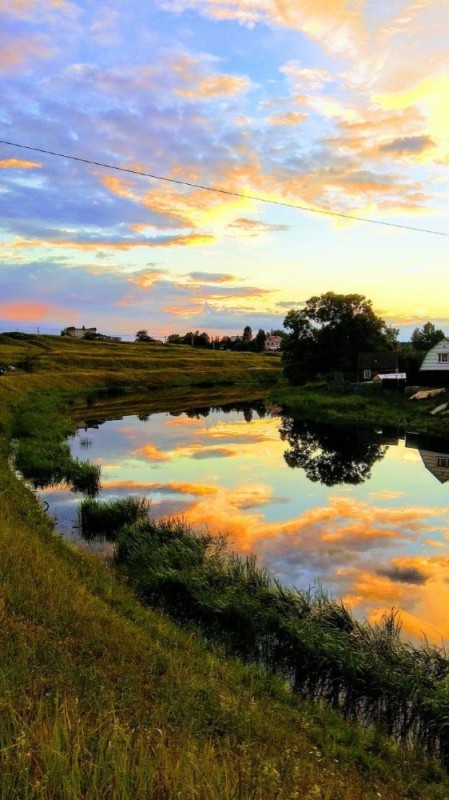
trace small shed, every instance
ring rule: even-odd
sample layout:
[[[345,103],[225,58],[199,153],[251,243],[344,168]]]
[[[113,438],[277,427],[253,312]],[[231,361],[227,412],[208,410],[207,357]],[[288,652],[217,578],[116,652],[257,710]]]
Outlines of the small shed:
[[[360,353],[358,359],[358,381],[371,381],[375,375],[389,374],[398,372],[398,356],[396,352],[392,351],[376,351]]]
[[[438,386],[445,387],[449,386],[449,339],[446,337],[442,339],[427,352],[421,365],[419,373],[420,384],[427,386]]]
[[[380,383],[384,389],[393,389],[402,391],[405,389],[407,378],[407,374],[404,372],[397,372],[393,373],[388,373],[376,374],[373,379],[373,382],[378,384]]]

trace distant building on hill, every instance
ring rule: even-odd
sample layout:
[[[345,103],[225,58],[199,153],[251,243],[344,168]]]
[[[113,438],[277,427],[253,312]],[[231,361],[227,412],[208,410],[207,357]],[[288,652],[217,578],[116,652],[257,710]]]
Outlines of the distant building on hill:
[[[77,328],[73,326],[70,326],[64,329],[61,333],[61,335],[70,337],[75,338],[82,339],[86,337],[86,334],[88,337],[92,336],[96,336],[97,330],[95,327],[87,328],[83,324],[82,328]]]
[[[268,334],[265,340],[265,350],[275,351],[280,350],[282,341],[282,337],[278,335]]]
[[[77,328],[73,326],[69,326],[61,331],[61,336],[66,336],[71,338],[82,339],[86,338],[92,340],[114,342],[121,342],[121,337],[116,337],[98,333],[96,327],[87,328],[84,326],[80,328]]]

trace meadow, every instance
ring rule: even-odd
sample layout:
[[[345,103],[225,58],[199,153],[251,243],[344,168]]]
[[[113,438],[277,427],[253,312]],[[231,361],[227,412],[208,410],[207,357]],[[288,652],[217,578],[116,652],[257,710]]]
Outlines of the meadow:
[[[288,606],[280,590],[254,568],[225,557],[226,573],[220,572],[221,547],[211,553],[193,534],[188,570],[178,551],[185,591],[205,591],[190,570],[203,551],[212,580],[226,585],[230,604],[219,609],[229,636],[212,638],[190,613],[176,622],[169,617],[169,604],[155,599],[130,568],[133,555],[132,539],[118,551],[116,567],[62,541],[34,495],[32,484],[25,485],[10,468],[23,440],[39,466],[47,449],[58,466],[58,447],[80,418],[110,404],[129,406],[138,390],[148,409],[179,408],[187,394],[198,399],[222,392],[231,396],[270,395],[279,375],[279,361],[255,355],[185,351],[175,347],[169,368],[165,346],[80,342],[68,342],[50,337],[0,337],[0,363],[18,367],[0,378],[0,493],[2,508],[0,543],[0,800],[81,800],[128,800],[147,797],[157,800],[358,800],[441,799],[449,797],[449,780],[441,762],[442,738],[435,743],[435,758],[391,727],[351,723],[325,697],[333,682],[315,679],[305,643],[297,665],[318,688],[314,692],[293,691],[290,673],[272,669],[257,656],[252,632],[247,653],[245,624],[231,624],[243,586],[247,584],[256,600],[267,604],[261,622],[273,616],[266,598],[273,595]],[[357,663],[358,648],[342,650],[348,620],[341,611],[342,634],[332,636],[340,624],[325,619],[327,605],[321,601],[325,617],[310,637],[317,639],[316,658],[329,660],[333,641],[335,665],[351,673],[341,654]],[[444,723],[446,684],[441,678],[440,693],[428,691],[428,711]],[[386,644],[388,629],[366,644],[364,659]],[[389,690],[395,702],[394,672],[400,685],[402,662],[392,657]],[[101,523],[90,500],[92,536]],[[286,617],[286,633],[298,637],[291,615]],[[240,645],[231,648],[230,641],[238,632]],[[390,630],[393,657],[396,649],[394,630]]]

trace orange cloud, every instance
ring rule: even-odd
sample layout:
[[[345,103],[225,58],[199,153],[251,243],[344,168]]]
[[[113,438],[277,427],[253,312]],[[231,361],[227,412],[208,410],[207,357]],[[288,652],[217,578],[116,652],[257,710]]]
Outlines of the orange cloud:
[[[51,305],[39,302],[14,301],[8,302],[0,302],[0,315],[4,320],[22,322],[38,322],[44,317],[48,316],[54,309]]]
[[[102,175],[101,180],[102,184],[112,193],[120,197],[136,201],[138,197],[132,181],[117,177],[118,176]]]
[[[129,281],[143,289],[147,289],[162,278],[166,277],[168,271],[155,269],[129,276]]]
[[[5,72],[13,72],[20,69],[26,61],[34,57],[47,58],[51,56],[52,52],[49,47],[42,42],[39,36],[20,37],[20,42],[16,41],[0,46],[0,69]]]
[[[363,540],[367,541],[378,542],[384,539],[398,539],[398,531],[390,529],[369,528],[362,524],[353,524],[353,525],[331,532],[325,532],[322,536],[322,542],[336,542],[347,545],[358,544]]]
[[[20,17],[25,17],[34,12],[35,10],[36,4],[35,0],[0,0],[0,12]],[[70,4],[65,0],[46,0],[46,5],[61,10],[70,7]]]
[[[7,169],[12,168],[25,169],[38,168],[42,167],[42,164],[37,162],[29,161],[13,158],[0,160],[0,169]]]
[[[399,604],[409,591],[406,586],[391,581],[387,578],[365,572],[363,572],[358,577],[351,589],[361,601],[362,597],[364,602],[371,601],[386,603],[389,609]]]
[[[404,495],[404,492],[395,491],[386,489],[381,491],[375,492],[369,492],[370,496],[375,497],[379,499],[395,499],[400,497]]]
[[[190,233],[192,234],[170,237],[165,240],[161,241],[147,242],[147,246],[154,247],[195,246],[214,243],[215,239],[214,236],[207,234],[202,234]]]
[[[159,461],[157,462],[169,461],[171,457],[170,455],[164,452],[158,447],[152,444],[148,444],[144,446],[133,451],[134,454],[139,455],[150,461]]]
[[[239,449],[229,447],[213,446],[205,446],[201,444],[190,444],[192,445],[183,446],[176,448],[175,453],[177,457],[184,457],[196,459],[204,459],[210,457],[231,457],[239,454]]]
[[[233,96],[243,91],[247,90],[250,86],[250,82],[247,78],[229,75],[211,75],[200,78],[196,86],[192,88],[177,89],[174,93],[185,98],[204,99],[220,96]]]
[[[103,488],[112,491],[116,490],[133,491],[143,491],[147,493],[162,491],[168,493],[168,492],[198,496],[209,496],[214,495],[219,491],[215,486],[184,482],[152,483],[129,481],[111,481],[102,481]]]
[[[172,70],[186,86],[175,89],[175,94],[186,98],[207,99],[222,96],[233,96],[247,90],[252,84],[247,77],[228,74],[213,74],[209,72],[208,64],[204,64],[200,59],[190,55],[182,55],[174,59],[170,65]]]
[[[171,236],[158,239],[127,239],[120,241],[95,240],[89,241],[80,241],[74,240],[25,238],[19,237],[8,245],[14,250],[50,247],[69,250],[76,250],[88,252],[93,251],[105,251],[110,250],[119,252],[132,250],[141,247],[155,248],[159,247],[192,246],[211,243],[215,240],[213,236],[192,233],[187,235]]]
[[[307,116],[307,114],[300,112],[295,112],[292,111],[288,112],[279,112],[274,115],[267,120],[271,125],[280,126],[291,126],[296,125],[303,121]]]
[[[240,217],[234,220],[228,227],[229,229],[236,230],[240,233],[251,236],[257,236],[272,232],[280,232],[287,231],[290,226],[285,224],[270,224],[257,220]]]

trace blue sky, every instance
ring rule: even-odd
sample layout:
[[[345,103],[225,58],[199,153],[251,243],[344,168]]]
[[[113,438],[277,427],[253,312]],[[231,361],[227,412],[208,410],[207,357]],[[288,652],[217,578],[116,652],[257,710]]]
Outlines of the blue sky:
[[[312,211],[329,211],[449,233],[447,194],[449,176],[447,35],[449,12],[448,0],[395,0],[387,4],[366,0],[173,0],[89,3],[76,0],[0,0],[0,64],[2,84],[0,139],[171,178],[310,208],[309,212],[131,175],[0,144],[0,328],[56,330],[67,325],[92,325],[105,332],[131,335],[142,327],[157,336],[199,328],[210,333],[239,333],[247,323],[257,330],[281,327],[286,310],[323,291],[358,292],[372,299],[376,312],[401,329],[401,339],[429,318],[448,332],[447,237],[325,216]]]

